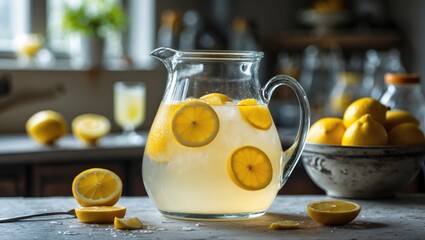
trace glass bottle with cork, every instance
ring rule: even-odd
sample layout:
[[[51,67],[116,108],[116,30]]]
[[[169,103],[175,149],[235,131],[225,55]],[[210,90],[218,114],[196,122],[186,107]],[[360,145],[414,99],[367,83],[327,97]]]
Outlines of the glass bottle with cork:
[[[385,82],[387,85],[387,89],[380,99],[380,102],[390,107],[392,110],[397,109],[409,111],[411,113],[420,121],[420,127],[422,131],[425,131],[425,97],[421,90],[420,76],[418,74],[410,73],[411,74],[403,73],[387,73],[384,77]]]

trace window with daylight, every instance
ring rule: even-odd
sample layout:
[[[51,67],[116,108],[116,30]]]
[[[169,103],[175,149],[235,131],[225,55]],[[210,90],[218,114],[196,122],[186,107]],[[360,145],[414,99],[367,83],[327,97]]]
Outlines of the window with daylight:
[[[64,31],[62,23],[65,5],[77,6],[84,1],[97,1],[95,0],[0,0],[0,58],[14,58],[16,50],[16,40],[21,35],[32,33],[36,33],[42,36],[43,42],[43,47],[47,50],[57,59],[67,59],[71,58],[79,48],[78,42],[81,36]],[[149,53],[154,46],[154,27],[155,0],[97,0],[105,2],[116,2],[122,6],[124,10],[127,23],[124,33],[115,33],[109,32],[105,34],[105,53],[108,59],[119,58],[123,56],[130,57],[136,67],[142,67],[150,63]]]
[[[28,0],[16,0],[12,1],[8,0],[0,0],[0,52],[12,52],[14,48],[14,44],[13,44],[15,36],[17,36],[29,30],[28,18],[29,16],[28,12],[29,8],[28,4]]]

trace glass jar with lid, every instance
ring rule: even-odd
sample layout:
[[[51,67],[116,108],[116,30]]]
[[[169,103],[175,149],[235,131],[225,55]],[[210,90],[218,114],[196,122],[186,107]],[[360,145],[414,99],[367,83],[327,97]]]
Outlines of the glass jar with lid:
[[[387,85],[387,89],[380,99],[380,102],[388,106],[392,109],[399,109],[408,111],[414,115],[420,122],[420,127],[424,132],[425,128],[425,97],[421,90],[420,76],[418,74],[396,73],[386,73],[384,79]]]

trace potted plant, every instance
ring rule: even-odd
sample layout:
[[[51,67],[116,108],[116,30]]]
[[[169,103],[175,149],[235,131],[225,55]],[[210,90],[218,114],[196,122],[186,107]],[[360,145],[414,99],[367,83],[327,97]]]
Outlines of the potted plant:
[[[78,6],[65,4],[64,7],[64,14],[62,24],[63,27],[66,31],[79,34],[81,41],[81,49],[83,65],[87,65],[90,67],[100,67],[102,63],[104,48],[104,43],[106,35],[111,32],[118,33],[122,31],[126,24],[125,14],[122,8],[118,2],[114,0],[82,0]]]

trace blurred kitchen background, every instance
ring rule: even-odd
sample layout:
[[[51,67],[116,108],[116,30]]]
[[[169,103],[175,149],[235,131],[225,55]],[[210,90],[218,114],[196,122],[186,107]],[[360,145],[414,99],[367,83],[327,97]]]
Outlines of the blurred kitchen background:
[[[112,124],[112,132],[121,131],[113,118],[113,84],[118,80],[143,81],[147,88],[147,109],[146,120],[138,131],[148,131],[162,97],[166,78],[165,67],[149,56],[149,52],[160,45],[180,49],[211,49],[256,50],[266,52],[261,69],[261,78],[263,82],[277,74],[288,74],[299,80],[308,94],[313,113],[312,121],[324,116],[339,116],[349,102],[361,96],[371,96],[378,99],[385,89],[383,74],[387,72],[415,72],[425,78],[425,1],[417,0],[301,0],[297,1],[251,0],[181,0],[177,1],[165,0],[0,0],[0,133],[2,144],[11,136],[25,135],[25,123],[32,114],[40,110],[51,109],[62,113],[69,123],[75,117],[83,113],[97,113],[108,117]],[[14,163],[6,160],[2,164],[0,176],[0,195],[44,196],[69,193],[68,189],[62,190],[65,185],[53,184],[59,176],[69,174],[69,179],[78,170],[98,163],[103,156],[88,156],[90,164],[67,157],[62,164],[51,159],[43,163],[43,154],[33,154],[29,159]],[[284,144],[291,141],[298,121],[298,111],[295,98],[290,91],[279,89],[270,106],[276,124],[280,127]],[[307,181],[302,169],[299,175],[295,174],[283,191],[289,193],[323,193],[312,183]],[[127,174],[133,163],[141,160],[142,150],[136,151],[139,155],[128,156],[131,160],[124,167],[111,155],[111,168],[130,181],[134,174],[139,182],[140,170]],[[409,185],[405,190],[410,192],[423,191],[425,181],[421,180]],[[20,152],[11,151],[0,155],[0,161]],[[137,186],[140,182],[127,195],[144,194]],[[94,19],[84,19],[85,11],[98,16]],[[296,186],[297,181],[304,184]]]

